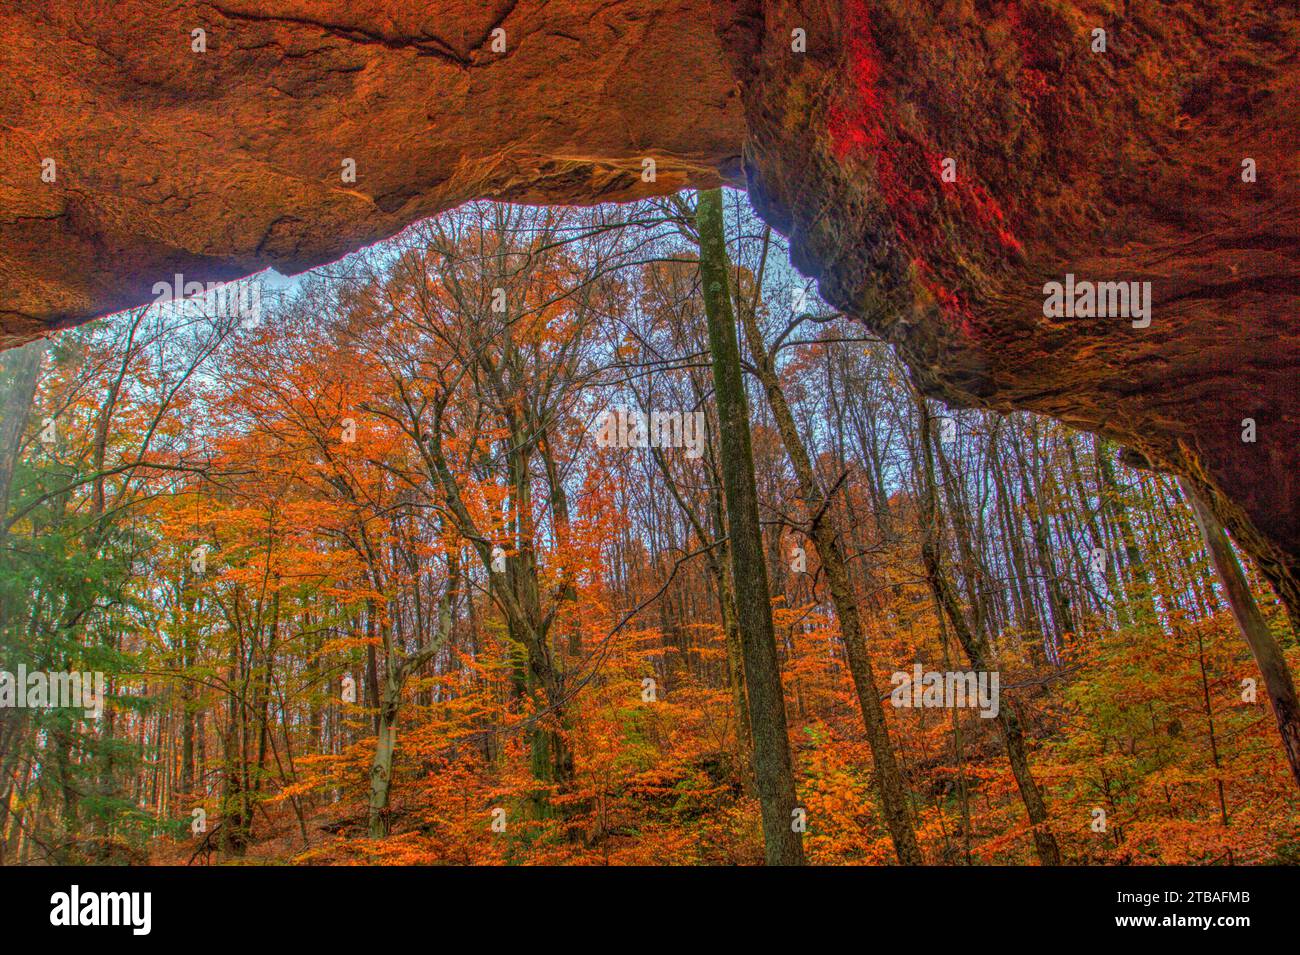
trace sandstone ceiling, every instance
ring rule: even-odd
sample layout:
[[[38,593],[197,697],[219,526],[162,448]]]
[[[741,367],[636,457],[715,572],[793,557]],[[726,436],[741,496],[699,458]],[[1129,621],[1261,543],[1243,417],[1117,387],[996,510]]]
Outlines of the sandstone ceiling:
[[[895,341],[926,392],[959,404],[1036,410],[1117,439],[1141,460],[1189,476],[1279,589],[1295,616],[1300,609],[1299,399],[1300,22],[1293,6],[1246,0],[1007,0],[425,0],[17,1],[0,13],[0,346],[150,299],[153,283],[179,272],[198,281],[232,279],[269,266],[288,273],[322,263],[472,197],[555,202],[616,200],[722,182],[745,183],[762,214],[791,239],[797,266],[819,279],[823,296]],[[1081,282],[1150,282],[1150,324],[1120,316],[1044,315],[1044,286],[1071,275]],[[656,181],[642,181],[642,159],[656,159]],[[353,159],[357,180],[343,183],[339,169]],[[55,181],[42,181],[43,160],[54,159]],[[1246,418],[1255,421],[1256,441],[1241,440]],[[203,29],[206,52],[193,51],[193,30]],[[804,31],[806,50],[792,50],[792,30]]]

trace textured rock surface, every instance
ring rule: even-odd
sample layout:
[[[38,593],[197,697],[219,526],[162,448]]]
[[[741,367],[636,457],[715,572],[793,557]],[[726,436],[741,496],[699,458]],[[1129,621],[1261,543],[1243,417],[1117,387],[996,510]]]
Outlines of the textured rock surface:
[[[225,0],[209,3],[41,0],[0,6],[0,342],[150,300],[152,284],[180,272],[199,281],[231,279],[270,266],[288,274],[328,261],[475,196],[560,203],[620,199],[739,178],[743,122],[737,92],[700,0],[656,0],[650,5],[601,0],[457,0],[453,3],[393,0]],[[656,183],[642,183],[642,157],[656,159]],[[56,181],[41,182],[41,161],[55,159]],[[192,51],[192,30],[205,30],[206,53]],[[356,182],[344,183],[342,162],[355,159]],[[492,33],[505,30],[505,52],[493,52]]]
[[[0,343],[147,300],[153,283],[179,271],[199,280],[232,278],[269,265],[288,272],[318,264],[473,196],[561,202],[620,198],[739,179],[742,146],[752,195],[769,220],[792,238],[798,265],[821,280],[823,295],[898,342],[926,391],[963,404],[1038,410],[1116,438],[1152,463],[1191,476],[1296,609],[1300,609],[1299,372],[1300,34],[1294,7],[1260,2],[941,2],[933,0],[737,0],[414,2],[399,0],[221,0],[211,4],[45,0],[0,10]],[[1136,329],[1124,318],[1044,318],[1043,285],[1072,273],[1083,281],[1151,281],[1151,326]],[[642,157],[657,158],[658,182],[640,181]],[[191,53],[191,29],[207,30],[208,53]],[[39,181],[43,157],[57,160],[57,183]],[[355,158],[357,183],[340,183],[340,163]],[[1259,440],[1242,443],[1242,418],[1254,418]],[[507,52],[491,52],[494,28],[506,29]],[[806,30],[807,52],[791,51],[793,29]],[[1258,181],[1242,182],[1242,159],[1255,160]],[[944,158],[956,159],[956,182],[941,181]],[[1093,52],[1093,29],[1106,29],[1107,52]]]
[[[959,403],[1040,411],[1116,438],[1151,463],[1189,475],[1278,586],[1295,615],[1300,606],[1300,393],[1300,108],[1300,26],[1294,6],[1265,3],[918,3],[913,0],[847,0],[840,6],[755,0],[736,9],[722,30],[744,93],[748,131],[746,159],[752,194],[771,222],[792,238],[798,266],[821,279],[822,293],[899,343],[924,390]],[[1068,274],[1090,281],[1151,281],[1151,326],[1139,329],[1123,318],[1044,318],[1043,286]],[[788,35],[795,25],[807,29],[808,53],[792,56]],[[957,182],[945,184],[940,175],[944,158],[956,158]],[[1257,442],[1242,442],[1244,418],[1256,421]],[[1106,29],[1106,53],[1091,50],[1095,28]],[[1245,158],[1254,159],[1258,181],[1242,182]]]

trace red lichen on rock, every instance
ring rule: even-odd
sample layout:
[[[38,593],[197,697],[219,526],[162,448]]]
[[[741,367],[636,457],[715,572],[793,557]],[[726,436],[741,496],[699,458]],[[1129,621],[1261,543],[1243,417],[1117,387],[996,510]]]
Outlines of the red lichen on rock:
[[[839,161],[852,160],[873,162],[880,197],[894,220],[898,239],[905,245],[913,245],[923,232],[920,217],[930,206],[925,194],[906,179],[899,168],[908,166],[908,159],[901,150],[899,128],[890,129],[896,110],[889,95],[881,89],[881,61],[870,31],[868,4],[863,0],[849,0],[846,4],[848,46],[846,50],[851,82],[846,94],[829,110],[828,131],[833,152]]]
[[[845,53],[850,79],[846,92],[829,110],[828,131],[833,153],[839,161],[855,160],[874,164],[877,192],[892,220],[897,240],[914,254],[928,257],[941,243],[940,212],[946,205],[951,219],[973,227],[991,253],[1023,255],[1023,246],[1010,229],[1007,217],[998,201],[968,174],[958,176],[954,182],[942,183],[943,154],[920,132],[903,127],[894,97],[883,88],[884,76],[880,55],[871,32],[870,11],[866,0],[849,0],[845,3],[847,46]],[[943,201],[943,194],[955,194],[955,207]],[[935,296],[943,304],[949,300],[944,296]]]

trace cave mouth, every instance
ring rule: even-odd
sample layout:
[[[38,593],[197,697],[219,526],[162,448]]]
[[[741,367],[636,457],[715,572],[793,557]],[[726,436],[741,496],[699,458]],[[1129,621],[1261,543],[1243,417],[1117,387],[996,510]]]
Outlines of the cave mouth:
[[[357,829],[310,796],[338,789],[341,811],[369,816],[370,836],[399,835],[428,859],[493,861],[485,840],[436,838],[408,815],[411,803],[454,797],[496,806],[479,830],[523,813],[534,850],[633,860],[654,849],[654,837],[548,842],[547,826],[583,824],[544,792],[567,793],[594,772],[718,787],[717,804],[691,810],[719,825],[727,812],[745,814],[736,647],[728,642],[722,431],[730,426],[715,396],[695,193],[592,207],[471,202],[307,273],[208,289],[189,298],[184,274],[158,285],[159,301],[68,329],[0,355],[1,571],[5,657],[52,669],[106,668],[117,695],[158,701],[82,745],[154,740],[180,792],[154,791],[140,811],[166,814],[164,798],[221,810],[225,836],[197,844],[230,859],[269,849],[259,816],[202,779],[235,752],[213,722],[231,706],[249,739],[274,732],[302,761],[262,769],[328,837],[302,835],[320,861],[352,860]],[[1188,833],[1134,847],[1113,836],[1061,839],[1061,853],[1096,863],[1285,859],[1293,819],[1240,815],[1220,830],[1223,808],[1291,792],[1285,748],[1256,734],[1263,698],[1243,696],[1256,666],[1233,615],[1248,606],[1272,641],[1287,635],[1287,611],[1247,555],[1233,550],[1183,483],[1120,454],[1115,442],[1030,412],[954,408],[924,397],[898,349],[824,301],[741,191],[723,190],[722,212],[741,347],[760,538],[793,740],[810,740],[794,769],[801,787],[819,787],[827,766],[863,764],[855,695],[823,548],[838,540],[850,596],[864,619],[868,671],[891,677],[882,699],[901,752],[919,753],[929,708],[958,721],[971,751],[912,769],[918,793],[959,773],[1005,777],[997,713],[1021,709],[1046,817],[1061,833],[1096,810],[1073,786],[1110,764],[1105,742],[1123,729],[1166,752],[1182,778],[1204,782],[1177,810]],[[1043,846],[1021,831],[1014,783],[983,795],[997,809],[973,847],[1011,864],[1042,858]],[[173,835],[140,839],[134,808],[103,823],[122,838],[109,849],[92,841],[61,861],[166,860],[193,847]],[[434,795],[408,775],[350,776],[349,748],[374,739],[367,756],[473,768]],[[888,862],[891,836],[879,822],[868,851],[859,837],[813,845],[810,862]],[[276,697],[277,728],[259,724],[261,690],[293,676],[300,681]],[[824,797],[859,815],[875,798],[852,786]],[[653,797],[620,796],[620,810],[657,826]],[[1128,783],[1152,791],[1160,770],[1137,761],[1124,767]],[[1182,727],[1195,718],[1217,728],[1213,755]],[[140,772],[124,759],[105,785],[133,792]],[[45,639],[47,616],[82,632],[73,644]],[[1151,711],[1138,727],[1115,702],[1137,693]],[[36,722],[19,741],[38,755],[55,739]],[[802,448],[820,502],[800,485],[796,448]],[[225,672],[220,684],[189,696],[192,675]],[[930,833],[915,850],[936,861],[949,851]],[[1208,855],[1198,841],[1208,828],[1230,841]],[[665,704],[657,731],[636,708]],[[609,766],[583,739],[610,739]],[[1170,811],[1137,798],[1136,819]],[[701,849],[697,862],[730,860],[722,850]],[[1217,561],[1231,559],[1240,577],[1222,577]],[[704,725],[731,726],[708,744]],[[963,660],[959,631],[978,653]]]
[[[1135,3],[1121,13],[1064,0],[961,4],[884,0],[664,0],[652,9],[604,0],[413,5],[401,0],[115,4],[112,19],[58,1],[0,16],[0,467],[0,626],[6,656],[43,675],[11,711],[17,681],[0,672],[0,861],[98,862],[274,852],[268,831],[297,829],[307,859],[493,862],[926,862],[1294,863],[1293,781],[1300,782],[1300,709],[1291,675],[1300,607],[1300,391],[1297,116],[1300,11],[1266,4]],[[109,673],[110,695],[41,713],[43,694],[70,692],[72,673]],[[184,846],[184,810],[221,817]],[[492,816],[411,814],[460,801]],[[1078,289],[1108,289],[1106,314],[1076,299]]]
[[[234,280],[271,265],[285,273],[328,262],[474,197],[561,204],[642,199],[683,189],[745,184],[763,218],[790,239],[792,260],[834,308],[858,317],[899,349],[926,395],[958,406],[1043,413],[1105,436],[1151,466],[1185,478],[1300,615],[1300,417],[1295,413],[1298,189],[1294,166],[1297,11],[1258,4],[1178,4],[1178,15],[1110,17],[1075,3],[949,4],[668,0],[653,12],[600,0],[421,6],[383,0],[360,11],[338,2],[233,0],[216,5],[119,3],[111,20],[60,4],[3,19],[10,90],[0,142],[0,347],[154,299],[159,279]],[[1044,314],[1043,287],[1072,275],[1087,283],[1150,286],[1150,325]]]

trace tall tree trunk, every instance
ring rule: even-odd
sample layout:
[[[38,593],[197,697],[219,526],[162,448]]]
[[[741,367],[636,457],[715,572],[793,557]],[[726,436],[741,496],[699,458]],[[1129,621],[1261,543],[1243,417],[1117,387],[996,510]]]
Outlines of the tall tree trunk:
[[[48,343],[43,339],[34,341],[5,353],[0,362],[0,385],[7,385],[0,407],[0,534],[5,526],[11,485],[23,432],[35,396],[40,366]]]
[[[368,811],[368,829],[371,838],[381,838],[387,836],[390,830],[390,819],[388,811],[394,751],[396,742],[396,727],[404,674],[400,666],[392,664],[382,691],[379,709],[376,750],[371,769],[371,784]]]
[[[746,685],[753,739],[755,780],[759,795],[768,865],[803,865],[804,855],[801,839],[793,827],[796,797],[760,524],[747,406],[733,311],[729,291],[729,262],[723,225],[721,189],[699,192],[696,223],[700,240],[700,267],[720,427],[720,444],[734,584],[745,665]]]
[[[1106,442],[1099,438],[1096,443],[1095,456],[1103,512],[1118,526],[1130,579],[1128,599],[1136,598],[1142,612],[1134,621],[1140,623],[1144,617],[1151,627],[1162,628],[1154,600],[1153,583],[1130,518],[1124,489],[1120,486]]]
[[[1220,822],[1225,829],[1229,827],[1230,823],[1222,774],[1222,762],[1219,754],[1204,648],[1204,635],[1202,629],[1196,629],[1198,656],[1198,663],[1201,682],[1203,706],[1207,721],[1208,738],[1215,775],[1215,783],[1220,813]],[[1229,845],[1227,852],[1228,865],[1234,864],[1232,849]]]
[[[965,477],[960,469],[949,462],[941,447],[934,449],[943,480],[944,493],[947,501],[949,518],[957,544],[968,601],[974,620],[974,627],[977,632],[987,634],[994,631],[988,599],[989,588],[985,585],[989,575],[980,558],[976,555],[971,532],[971,523],[968,513],[968,504],[962,488]]]
[[[1108,554],[1107,541],[1090,502],[1091,495],[1085,484],[1076,449],[1074,436],[1067,434],[1065,440],[1070,467],[1070,474],[1076,495],[1078,511],[1082,516],[1093,548],[1101,550],[1104,556],[1102,574],[1107,586],[1107,597],[1115,611],[1118,625],[1121,630],[1127,629],[1131,624],[1126,601],[1121,596],[1116,566],[1118,554]],[[1102,495],[1099,487],[1097,494],[1100,508]],[[1107,615],[1107,606],[1101,608],[1102,615]]]
[[[368,818],[370,838],[382,838],[390,832],[389,803],[397,727],[403,688],[410,674],[415,673],[438,653],[450,638],[454,623],[456,602],[459,586],[459,558],[453,553],[448,555],[448,583],[439,601],[437,632],[413,656],[401,658],[387,630],[385,636],[386,675],[380,698],[375,755],[372,760]]]
[[[1191,506],[1235,619],[1260,669],[1275,715],[1287,759],[1296,782],[1300,786],[1300,706],[1292,676],[1280,647],[1270,631],[1253,597],[1243,571],[1221,525],[1213,513],[1185,480],[1179,482]]]
[[[1032,468],[1023,452],[1019,436],[1012,431],[1012,445],[1016,454],[1021,484],[1030,522],[1038,565],[1043,577],[1052,627],[1053,659],[1059,653],[1065,642],[1065,633],[1073,629],[1069,605],[1062,589],[1059,573],[1051,545],[1052,541],[1045,514],[1046,497],[1044,483],[1037,470],[1041,460],[1038,454],[1037,430],[1034,431],[1034,459]],[[1032,487],[1030,482],[1031,474],[1033,478]]]
[[[1019,623],[1025,634],[1039,631],[1041,627],[1030,587],[1027,560],[1021,540],[1022,523],[1008,487],[1009,483],[1004,476],[1004,457],[1001,453],[993,453],[990,458],[990,464],[993,474],[1000,515],[1004,528],[1004,534],[1009,551],[1012,568],[1012,590],[1019,608]],[[1000,421],[991,439],[996,452]],[[1022,647],[1025,641],[1022,634]]]
[[[773,362],[762,339],[753,308],[739,307],[747,341],[780,435],[794,469],[811,523],[809,530],[828,581],[872,754],[883,811],[899,861],[906,865],[924,865],[909,812],[908,786],[897,761],[871,664],[845,557],[828,512],[830,502],[823,493],[783,392]]]
[[[986,638],[973,630],[966,621],[952,584],[944,575],[940,566],[937,536],[940,527],[936,492],[929,410],[923,398],[917,393],[915,399],[919,421],[921,506],[922,557],[929,585],[937,601],[943,609],[972,666],[979,671],[992,671],[994,664]],[[1009,705],[1000,705],[997,716],[1013,773],[1032,826],[1037,855],[1044,865],[1061,865],[1060,851],[1048,823],[1045,803],[1031,772],[1019,718]]]
[[[744,684],[743,662],[730,565],[730,550],[725,539],[725,522],[715,480],[711,482],[710,503],[714,528],[712,538],[707,531],[703,521],[679,490],[662,448],[651,448],[651,456],[659,470],[671,495],[690,523],[702,546],[712,539],[722,541],[717,548],[708,550],[705,555],[717,590],[720,617],[726,648],[726,669],[737,727],[738,749],[747,767],[752,761],[752,745]],[[748,775],[743,769],[740,775]]]

